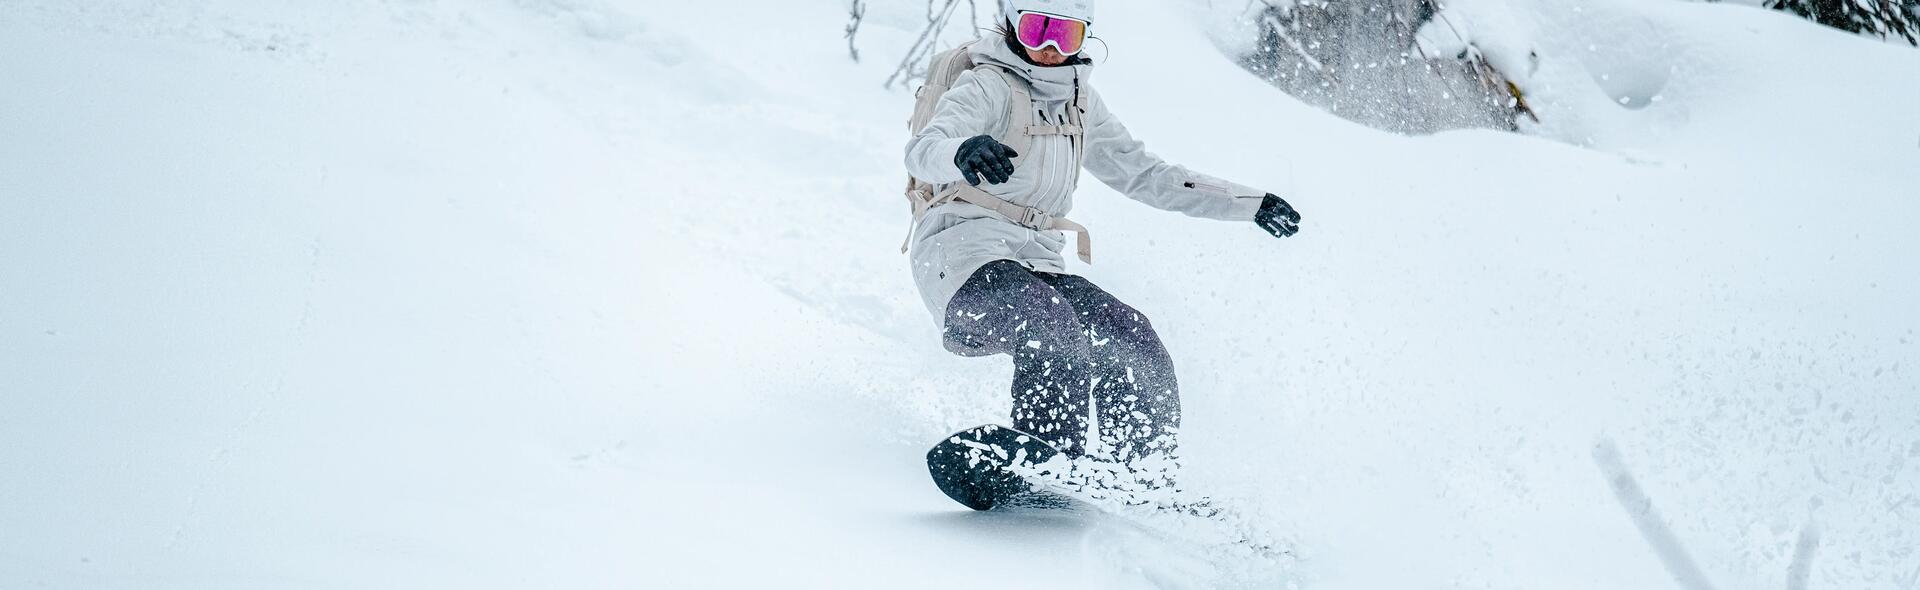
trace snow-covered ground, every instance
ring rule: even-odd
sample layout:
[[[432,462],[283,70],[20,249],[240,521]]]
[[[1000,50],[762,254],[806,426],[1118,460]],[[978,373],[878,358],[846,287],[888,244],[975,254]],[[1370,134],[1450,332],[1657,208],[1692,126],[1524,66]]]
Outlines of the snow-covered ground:
[[[1153,317],[1182,371],[1189,488],[1219,499],[1296,556],[1277,565],[1141,530],[1122,518],[972,514],[928,483],[920,454],[936,437],[1004,414],[1007,362],[943,353],[896,250],[905,222],[900,159],[911,95],[880,87],[923,17],[915,3],[875,5],[859,38],[864,64],[847,60],[842,1],[743,1],[716,27],[717,4],[646,0],[0,1],[0,520],[0,588],[427,587],[962,587],[1684,588],[1661,562],[1680,548],[1715,588],[1805,587],[1910,590],[1920,586],[1920,317],[1920,183],[1920,53],[1748,7],[1644,0],[1462,0],[1452,7],[1496,61],[1538,55],[1525,79],[1545,122],[1523,135],[1475,131],[1411,138],[1367,130],[1302,105],[1236,69],[1203,1],[1105,2],[1096,31],[1111,48],[1096,80],[1119,117],[1169,159],[1286,195],[1307,215],[1303,234],[1277,242],[1254,228],[1160,214],[1088,181],[1074,216],[1094,229],[1101,263],[1081,270]]]

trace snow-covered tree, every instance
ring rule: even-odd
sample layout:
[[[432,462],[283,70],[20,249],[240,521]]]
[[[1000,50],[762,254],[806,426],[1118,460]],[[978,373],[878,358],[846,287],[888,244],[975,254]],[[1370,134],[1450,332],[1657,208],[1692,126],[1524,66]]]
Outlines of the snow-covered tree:
[[[1825,25],[1854,33],[1902,39],[1915,46],[1920,46],[1920,0],[1766,0],[1766,7],[1792,13]]]
[[[1513,128],[1515,118],[1529,112],[1516,87],[1485,62],[1469,42],[1449,43],[1443,54],[1420,41],[1424,26],[1452,29],[1433,0],[1301,0],[1294,2],[1263,0],[1251,14],[1261,33],[1255,50],[1241,59],[1244,67],[1292,95],[1354,121],[1383,129],[1411,133],[1428,133],[1457,128]],[[1455,29],[1447,37],[1462,37]]]

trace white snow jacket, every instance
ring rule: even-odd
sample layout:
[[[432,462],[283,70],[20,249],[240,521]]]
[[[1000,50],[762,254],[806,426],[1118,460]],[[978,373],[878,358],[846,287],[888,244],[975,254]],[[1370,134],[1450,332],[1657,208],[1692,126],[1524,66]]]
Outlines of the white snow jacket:
[[[1085,169],[1114,190],[1154,207],[1198,217],[1232,221],[1252,221],[1266,193],[1169,164],[1149,152],[1122,126],[1087,82],[1092,66],[1037,67],[1016,56],[1003,40],[992,35],[972,45],[973,61],[1000,65],[1029,83],[1036,112],[1035,124],[1063,124],[1076,84],[1091,96],[1089,111],[1084,116],[1086,139]],[[977,269],[994,260],[1014,260],[1035,271],[1066,273],[1061,253],[1066,244],[1063,231],[1037,231],[1018,225],[990,210],[964,202],[950,202],[931,209],[917,224],[910,239],[912,272],[924,302],[938,326],[944,327],[947,303]],[[976,69],[963,73],[939,100],[935,115],[927,127],[907,143],[905,163],[910,174],[939,188],[964,179],[954,160],[961,143],[977,135],[990,135],[1005,142],[1011,93],[1006,80],[990,70]],[[1022,163],[1005,184],[981,183],[978,188],[1015,204],[1038,208],[1060,218],[1072,210],[1072,196],[1080,175],[1069,136],[1034,136]]]

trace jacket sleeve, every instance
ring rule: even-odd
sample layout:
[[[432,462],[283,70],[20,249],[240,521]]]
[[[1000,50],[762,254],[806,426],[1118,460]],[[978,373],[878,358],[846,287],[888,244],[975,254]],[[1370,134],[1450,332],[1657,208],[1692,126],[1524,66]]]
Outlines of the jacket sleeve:
[[[937,185],[963,181],[963,174],[953,161],[961,144],[975,136],[996,134],[995,124],[1001,124],[1010,92],[1004,86],[1004,82],[990,83],[977,71],[970,70],[962,73],[938,101],[934,115],[927,127],[909,141],[906,148],[905,165],[912,177]]]
[[[1160,209],[1177,212],[1196,217],[1230,221],[1251,221],[1261,205],[1266,192],[1195,172],[1179,165],[1170,164],[1145,149],[1143,142],[1135,139],[1121,122],[1110,113],[1098,93],[1094,93],[1087,116],[1087,152],[1084,167],[1097,179],[1130,198]]]

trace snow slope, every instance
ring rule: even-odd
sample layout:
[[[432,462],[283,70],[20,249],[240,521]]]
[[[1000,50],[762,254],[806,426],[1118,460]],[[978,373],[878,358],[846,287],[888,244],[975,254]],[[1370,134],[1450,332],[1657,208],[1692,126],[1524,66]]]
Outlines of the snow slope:
[[[875,6],[859,39],[866,63],[845,60],[844,5],[833,0],[768,1],[716,34],[706,4],[595,0],[173,2],[0,0],[0,342],[0,586],[73,588],[346,587],[1310,587],[1575,588],[1676,587],[1594,458],[1607,440],[1705,577],[1721,588],[1785,588],[1797,563],[1811,588],[1912,588],[1920,578],[1920,270],[1910,224],[1920,140],[1920,54],[1749,8],[1657,2],[1458,3],[1493,55],[1541,55],[1532,83],[1548,121],[1529,136],[1470,131],[1412,139],[1367,130],[1305,107],[1238,71],[1195,17],[1201,3],[1107,3],[1098,29],[1111,51],[1097,78],[1111,106],[1158,154],[1288,196],[1307,214],[1306,232],[1282,243],[1246,227],[1169,217],[1088,182],[1074,217],[1094,228],[1101,261],[1088,275],[1153,316],[1182,370],[1190,483],[1294,547],[1299,560],[1263,570],[1104,518],[1026,518],[964,513],[927,484],[919,453],[938,436],[1003,414],[1006,363],[942,353],[895,250],[906,214],[897,194],[908,94],[879,87],[922,18],[914,5]]]

